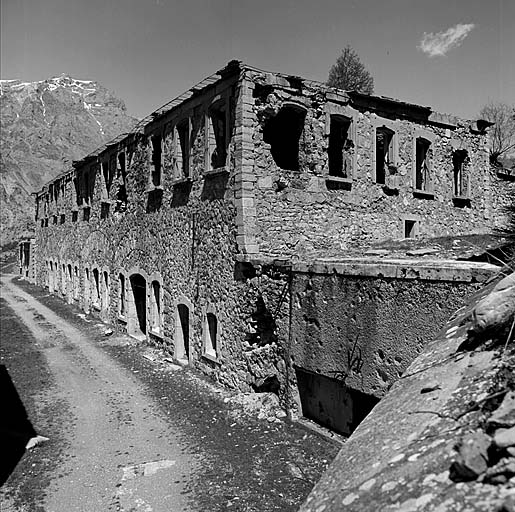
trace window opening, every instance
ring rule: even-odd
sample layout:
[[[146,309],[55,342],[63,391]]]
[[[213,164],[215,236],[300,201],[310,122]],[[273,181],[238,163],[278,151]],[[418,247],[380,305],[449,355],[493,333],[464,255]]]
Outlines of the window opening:
[[[394,165],[393,140],[394,132],[385,127],[377,128],[376,133],[376,158],[375,181],[379,184],[386,184],[386,178],[390,173],[390,168]]]
[[[110,203],[106,202],[102,202],[101,205],[101,219],[106,219],[109,217],[110,207]]]
[[[74,269],[74,299],[76,299],[76,301],[79,297],[79,271],[77,266],[75,266]]]
[[[162,155],[162,140],[160,135],[155,135],[151,137],[152,151],[152,167],[153,165],[152,174],[152,184],[156,187],[161,186],[161,177]]]
[[[453,167],[453,174],[454,196],[459,197],[466,197],[466,190],[464,176],[465,169],[468,158],[468,152],[465,150],[455,150],[452,155]]]
[[[116,204],[115,211],[120,212],[125,210],[127,205],[128,200],[126,186],[126,156],[124,152],[118,153],[118,166],[117,170],[118,188],[116,195]]]
[[[100,306],[100,298],[101,300],[100,291],[100,278],[98,269],[94,268],[96,269],[93,269],[93,275],[95,288],[94,291],[95,292],[94,297],[94,305],[98,307]]]
[[[176,322],[176,358],[179,360],[189,360],[189,347],[190,325],[190,312],[188,306],[182,304],[178,304],[177,311],[178,322]]]
[[[350,137],[351,123],[350,119],[342,116],[334,115],[330,115],[330,129],[328,155],[329,157],[329,175],[344,178],[350,178],[352,175],[352,161],[354,149],[354,143]]]
[[[119,302],[120,306],[119,313],[121,316],[125,316],[126,312],[126,304],[125,300],[126,292],[126,287],[125,278],[124,274],[119,273],[119,277],[120,291],[119,290],[120,295],[119,299],[121,300]]]
[[[145,278],[139,274],[134,274],[130,276],[130,282],[132,294],[130,305],[128,329],[130,335],[136,336],[138,337],[146,334],[146,324],[147,306],[146,301],[147,291]]]
[[[73,295],[74,291],[74,281],[72,271],[72,265],[70,264],[69,263],[67,267],[68,273],[67,278],[68,276],[69,293],[70,297]]]
[[[289,106],[285,106],[280,109],[276,116],[269,119],[266,123],[263,130],[263,138],[264,142],[270,144],[272,157],[277,165],[282,169],[294,171],[299,171],[299,150],[300,138],[304,129],[304,123],[306,115],[306,110],[299,107]]]
[[[152,301],[152,330],[158,333],[161,332],[161,308],[160,293],[161,287],[159,281],[152,281],[151,289],[153,294],[151,295]]]
[[[73,212],[72,210],[71,221],[73,222],[77,222],[78,218],[78,213],[75,209]]]
[[[176,168],[177,174],[185,178],[189,177],[189,120],[185,119],[176,126],[176,142],[175,146],[176,160]]]
[[[90,218],[90,207],[84,207],[83,210],[83,221],[89,222]]]
[[[404,238],[415,238],[415,237],[417,233],[417,227],[418,221],[414,220],[405,220],[404,223]]]
[[[62,264],[61,267],[61,293],[64,295],[66,295],[67,284],[66,273],[66,268],[65,264]]]
[[[214,313],[206,313],[205,340],[205,353],[213,357],[217,357],[218,345],[217,347],[218,339],[217,340],[218,330],[217,319]]]
[[[430,191],[430,164],[429,160],[431,143],[427,140],[423,138],[416,138],[416,162],[415,185],[415,189],[428,192]]]
[[[65,214],[61,214],[60,217],[60,223],[61,225],[65,223],[65,218],[66,218]]]
[[[89,310],[89,304],[91,299],[90,294],[91,285],[90,280],[90,272],[88,268],[85,269],[84,290],[84,306],[86,310]]]
[[[224,102],[220,102],[210,107],[208,113],[208,134],[207,139],[209,164],[211,169],[223,168],[226,164],[228,140],[227,142],[226,123],[226,106]]]
[[[107,310],[109,306],[110,298],[109,276],[108,272],[104,270],[103,275],[103,299],[102,306],[104,310]]]

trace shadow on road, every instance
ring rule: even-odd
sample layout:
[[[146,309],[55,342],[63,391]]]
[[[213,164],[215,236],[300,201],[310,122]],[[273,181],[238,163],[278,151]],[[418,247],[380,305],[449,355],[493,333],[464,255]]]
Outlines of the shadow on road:
[[[4,484],[12,472],[23,455],[28,441],[37,434],[36,433],[29,419],[24,406],[12,381],[5,365],[0,365],[0,436],[2,448],[2,455],[0,459],[0,486]]]

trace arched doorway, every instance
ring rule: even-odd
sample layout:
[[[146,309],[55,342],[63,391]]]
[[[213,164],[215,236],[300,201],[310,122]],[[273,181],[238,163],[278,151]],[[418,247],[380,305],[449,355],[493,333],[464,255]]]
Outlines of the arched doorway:
[[[175,355],[176,359],[187,364],[189,362],[190,352],[190,310],[188,306],[182,303],[177,305],[177,309],[175,327]]]
[[[135,273],[130,276],[130,299],[128,303],[129,308],[128,313],[128,334],[139,339],[146,337],[147,327],[147,283],[145,278],[140,274]]]

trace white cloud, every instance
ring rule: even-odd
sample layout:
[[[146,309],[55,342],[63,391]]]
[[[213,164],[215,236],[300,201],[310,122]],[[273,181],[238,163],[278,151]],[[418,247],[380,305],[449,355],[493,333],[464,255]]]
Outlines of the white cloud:
[[[443,56],[450,50],[462,44],[462,43],[469,33],[475,26],[475,24],[465,24],[459,23],[453,27],[437,33],[424,33],[424,34],[418,48],[430,57]]]

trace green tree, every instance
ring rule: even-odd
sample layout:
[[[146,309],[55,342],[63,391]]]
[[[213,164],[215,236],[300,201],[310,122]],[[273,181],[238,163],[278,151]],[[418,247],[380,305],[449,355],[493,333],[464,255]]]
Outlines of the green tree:
[[[348,44],[342,51],[336,62],[330,69],[327,85],[346,90],[352,90],[367,94],[373,94],[374,90],[374,82],[373,78],[367,70],[354,49]]]
[[[490,148],[490,160],[491,164],[501,166],[500,158],[508,156],[515,148],[515,107],[501,102],[497,103],[491,102],[481,108],[479,117],[495,124],[489,130]]]

